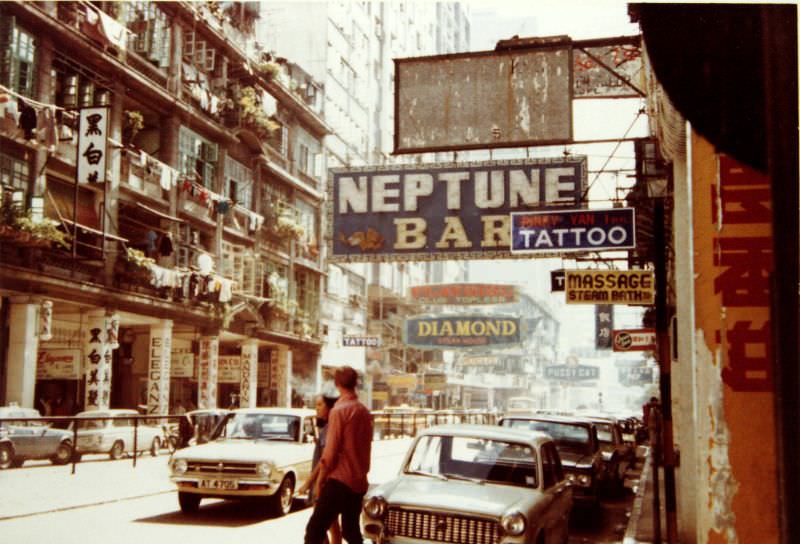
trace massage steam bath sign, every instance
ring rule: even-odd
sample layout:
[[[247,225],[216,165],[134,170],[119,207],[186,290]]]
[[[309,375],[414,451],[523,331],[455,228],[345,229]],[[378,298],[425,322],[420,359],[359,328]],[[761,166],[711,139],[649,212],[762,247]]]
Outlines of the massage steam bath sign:
[[[330,256],[335,261],[365,261],[510,258],[510,213],[515,212],[559,208],[581,208],[586,184],[586,157],[551,159],[477,162],[458,164],[430,164],[352,169],[332,169],[329,178],[329,213],[333,229]]]

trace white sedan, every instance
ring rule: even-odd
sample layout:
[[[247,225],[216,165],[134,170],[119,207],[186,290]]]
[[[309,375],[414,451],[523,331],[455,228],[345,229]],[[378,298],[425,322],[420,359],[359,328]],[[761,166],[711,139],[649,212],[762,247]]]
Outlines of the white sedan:
[[[366,536],[378,544],[399,543],[412,544],[468,542],[472,544],[558,544],[567,542],[569,517],[572,506],[572,489],[564,477],[555,443],[544,433],[521,431],[486,425],[449,425],[427,429],[415,439],[396,478],[369,491],[365,497],[361,525]]]
[[[136,433],[136,452],[148,451],[155,456],[161,447],[161,428],[144,424],[140,421],[136,426],[133,419],[125,416],[136,416],[140,415],[137,411],[129,409],[110,409],[108,410],[86,411],[78,413],[76,417],[82,419],[76,421],[78,425],[77,438],[77,456],[87,453],[108,453],[111,459],[119,459],[126,453],[132,452],[134,448],[134,430]],[[94,418],[115,417],[122,419],[95,419]]]

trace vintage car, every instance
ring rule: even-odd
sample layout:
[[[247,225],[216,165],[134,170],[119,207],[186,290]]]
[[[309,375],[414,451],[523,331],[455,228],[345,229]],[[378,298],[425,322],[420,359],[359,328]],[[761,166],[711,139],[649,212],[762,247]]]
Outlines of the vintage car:
[[[226,409],[198,409],[185,413],[195,428],[195,437],[198,444],[208,442],[219,424],[231,411]]]
[[[78,426],[76,455],[78,459],[85,453],[108,453],[111,459],[119,459],[126,453],[134,452],[134,434],[137,452],[149,451],[153,456],[157,455],[161,447],[162,430],[155,426],[144,424],[141,420],[135,425],[134,420],[127,417],[121,419],[92,419],[95,418],[133,416],[141,415],[135,410],[129,409],[111,409],[107,410],[86,411],[78,413],[76,422]]]
[[[582,413],[581,417],[593,422],[597,429],[597,436],[608,476],[606,491],[612,495],[621,494],[624,490],[625,475],[629,468],[635,467],[636,459],[635,447],[624,440],[621,428],[616,418]]]
[[[217,428],[217,433],[209,442],[179,450],[172,455],[169,464],[172,481],[177,485],[179,505],[183,512],[192,513],[198,510],[201,499],[208,497],[231,499],[262,499],[270,511],[278,516],[290,512],[295,490],[305,482],[310,474],[314,447],[315,429],[314,422],[315,412],[309,409],[275,408],[243,408],[230,412]]]
[[[589,421],[567,416],[535,415],[531,416],[511,416],[501,419],[499,423],[501,426],[532,431],[545,432],[554,439],[568,481],[573,484],[573,496],[575,503],[585,507],[597,507],[599,503],[598,493],[607,477],[595,426]]]
[[[404,459],[397,477],[370,490],[365,497],[361,519],[364,535],[376,543],[422,543],[457,542],[504,544],[537,543],[566,544],[568,536],[568,521],[572,505],[572,488],[564,477],[558,452],[552,439],[545,434],[504,428],[492,425],[442,425],[422,431],[414,441]]]
[[[48,459],[54,464],[66,464],[72,457],[72,434],[65,430],[52,428],[49,424],[43,421],[18,421],[0,422],[0,436],[5,436],[5,440],[0,441],[0,469],[4,469],[21,466],[26,460],[39,459]],[[0,419],[9,418],[41,418],[40,414],[37,409],[9,406],[0,408]]]

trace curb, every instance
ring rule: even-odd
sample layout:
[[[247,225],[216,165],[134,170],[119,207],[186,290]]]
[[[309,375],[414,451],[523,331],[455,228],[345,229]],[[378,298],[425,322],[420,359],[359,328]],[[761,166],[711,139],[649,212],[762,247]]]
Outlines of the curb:
[[[169,489],[160,491],[153,492],[132,496],[88,503],[61,507],[47,510],[0,517],[0,522],[29,517],[84,508],[133,500],[174,492],[176,489]]]
[[[642,470],[636,495],[633,504],[629,521],[622,544],[645,544],[645,542],[636,539],[638,528],[638,524],[642,514],[643,503],[651,474],[651,456],[648,450]]]

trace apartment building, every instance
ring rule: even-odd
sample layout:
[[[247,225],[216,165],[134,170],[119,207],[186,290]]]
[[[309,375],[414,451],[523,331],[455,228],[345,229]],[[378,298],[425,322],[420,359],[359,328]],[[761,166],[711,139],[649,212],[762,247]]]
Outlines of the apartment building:
[[[259,15],[255,3],[129,2],[5,2],[0,5],[0,175],[3,192],[0,250],[0,402],[40,408],[42,399],[59,400],[65,413],[113,407],[140,407],[161,415],[182,407],[287,405],[304,393],[292,385],[314,383],[322,341],[319,320],[322,262],[325,137],[332,131],[322,118],[322,87],[298,66],[249,47]],[[109,122],[97,149],[86,147],[99,119]],[[102,155],[106,165],[81,178],[86,161],[96,165]],[[90,129],[80,135],[81,117],[93,106]]]

